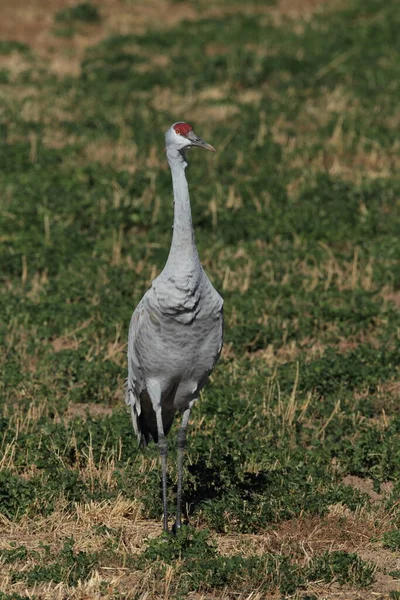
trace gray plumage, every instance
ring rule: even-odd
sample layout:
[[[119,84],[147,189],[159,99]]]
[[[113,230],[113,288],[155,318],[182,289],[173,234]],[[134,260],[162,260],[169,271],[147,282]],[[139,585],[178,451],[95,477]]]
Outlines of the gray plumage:
[[[182,466],[187,426],[191,409],[215,364],[221,351],[223,335],[223,300],[211,284],[200,263],[193,232],[189,195],[185,172],[187,164],[185,153],[191,146],[198,146],[214,151],[214,148],[195,135],[191,127],[185,123],[176,123],[166,132],[166,154],[171,170],[174,195],[174,222],[172,242],[167,262],[162,272],[153,282],[133,313],[130,325],[128,345],[128,376],[125,402],[130,405],[133,425],[139,443],[146,444],[152,438],[159,444],[162,468],[164,529],[168,530],[166,491],[166,465],[167,443],[165,438],[172,424],[176,411],[182,413],[182,422],[178,437],[178,482],[176,527],[181,527]]]

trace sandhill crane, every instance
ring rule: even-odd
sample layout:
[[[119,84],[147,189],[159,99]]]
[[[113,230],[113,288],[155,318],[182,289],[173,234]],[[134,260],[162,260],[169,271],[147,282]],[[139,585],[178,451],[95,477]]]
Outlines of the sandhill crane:
[[[183,456],[190,411],[221,353],[223,336],[223,300],[213,287],[201,265],[195,243],[188,186],[185,174],[187,165],[186,152],[189,148],[196,146],[215,152],[214,148],[196,135],[189,123],[177,122],[165,133],[166,153],[172,176],[174,203],[174,217],[172,241],[168,258],[163,270],[140,301],[131,318],[128,343],[128,375],[126,391],[126,403],[130,405],[133,425],[139,444],[146,445],[151,438],[158,442],[162,472],[163,528],[168,531],[167,491],[166,472],[168,446],[166,436],[171,427],[176,411],[180,412],[182,416],[178,437],[177,473],[178,477],[175,530],[181,527],[181,504],[183,469]]]

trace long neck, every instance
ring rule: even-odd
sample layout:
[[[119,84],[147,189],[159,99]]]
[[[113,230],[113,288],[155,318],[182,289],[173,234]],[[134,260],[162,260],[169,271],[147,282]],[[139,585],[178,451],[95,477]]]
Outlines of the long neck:
[[[172,176],[174,203],[174,213],[173,234],[171,246],[167,264],[171,265],[172,262],[180,264],[192,260],[199,261],[195,240],[192,222],[191,209],[188,185],[185,174],[185,170],[187,163],[183,155],[175,149],[171,150],[167,149],[167,157],[171,171]]]

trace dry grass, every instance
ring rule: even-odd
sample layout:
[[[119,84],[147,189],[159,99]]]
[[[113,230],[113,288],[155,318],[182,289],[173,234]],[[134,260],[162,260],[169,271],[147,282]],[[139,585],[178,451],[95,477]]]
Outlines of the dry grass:
[[[374,259],[370,257],[367,260],[360,258],[360,250],[356,245],[353,249],[353,255],[351,259],[344,260],[338,257],[329,246],[322,242],[319,243],[326,256],[318,258],[308,254],[305,260],[295,259],[288,267],[286,274],[278,279],[275,271],[273,262],[268,258],[269,245],[258,240],[257,246],[258,256],[256,261],[253,248],[247,249],[242,247],[238,249],[225,248],[220,251],[216,262],[220,265],[219,274],[222,280],[222,290],[238,291],[245,295],[247,290],[257,284],[257,279],[259,275],[260,257],[265,256],[263,263],[263,279],[268,281],[268,285],[277,286],[290,283],[291,279],[300,273],[302,277],[302,285],[305,290],[310,292],[314,291],[317,287],[327,291],[334,288],[341,292],[347,290],[358,290],[370,291],[374,289],[373,279],[374,273]],[[225,198],[225,208],[240,207],[240,196],[233,186]],[[386,290],[387,299],[396,303],[397,299],[396,291]],[[205,253],[204,264],[211,260]],[[218,223],[218,211],[214,217]],[[235,265],[234,271],[231,264]]]
[[[73,588],[60,584],[40,584],[27,591],[22,582],[12,583],[8,578],[6,565],[0,567],[1,580],[0,591],[35,594],[37,598],[45,600],[52,598],[75,598],[86,599],[110,598],[114,589],[126,593],[128,598],[138,598],[142,592],[145,599],[154,600],[163,590],[167,599],[169,583],[174,572],[172,566],[163,583],[158,581],[151,569],[144,573],[123,566],[123,556],[130,556],[141,553],[146,545],[146,540],[158,536],[161,531],[161,524],[141,517],[140,503],[126,500],[120,495],[114,501],[76,505],[74,512],[67,511],[61,502],[56,510],[50,517],[38,519],[23,518],[18,524],[3,519],[0,528],[1,537],[0,548],[10,548],[23,545],[29,550],[41,553],[44,545],[48,545],[55,554],[60,550],[67,539],[73,537],[75,551],[93,552],[103,549],[109,538],[109,533],[99,533],[99,525],[121,531],[116,551],[122,558],[122,563],[117,565],[103,564],[88,581]],[[267,552],[288,555],[299,564],[307,565],[314,555],[327,551],[344,550],[350,552],[356,551],[365,560],[372,560],[377,566],[377,582],[361,597],[374,598],[395,587],[396,582],[384,572],[399,568],[397,555],[382,548],[375,540],[384,532],[387,518],[380,508],[374,513],[364,511],[354,514],[341,505],[334,505],[326,518],[316,517],[301,517],[284,522],[267,533],[259,535],[214,535],[219,551],[226,556],[240,554],[244,556],[261,555]],[[313,589],[322,598],[345,598],[346,593],[354,594],[353,598],[362,598],[355,592],[341,588],[331,597],[331,587],[314,584]],[[227,598],[240,597],[253,599],[258,597],[256,592],[249,596],[239,596],[226,591],[212,594],[212,598]],[[31,569],[37,562],[29,559],[19,563],[18,568],[22,571]],[[209,595],[191,594],[190,598],[211,598]],[[272,593],[259,598],[271,599],[277,596]]]
[[[366,175],[371,178],[388,178],[399,170],[399,144],[397,140],[389,147],[383,147],[379,143],[368,138],[367,133],[359,138],[356,147],[354,141],[356,134],[356,119],[359,120],[362,109],[358,99],[339,86],[333,90],[322,94],[317,97],[306,100],[295,121],[289,122],[283,117],[277,120],[271,129],[274,140],[280,144],[286,158],[285,163],[305,172],[300,178],[289,185],[288,192],[294,196],[300,184],[309,180],[311,174],[323,171],[349,181],[360,183]],[[319,146],[320,132],[332,119],[336,119],[336,124],[330,138],[323,149],[314,150]],[[371,115],[364,114],[364,128],[368,130],[367,124],[371,119]],[[393,116],[396,122],[399,116]],[[346,127],[343,126],[346,118]]]
[[[332,505],[329,513],[326,518],[316,517],[300,517],[286,521],[275,527],[269,532],[263,535],[243,534],[239,537],[234,535],[221,536],[217,538],[219,550],[222,554],[229,555],[241,553],[246,556],[261,555],[266,552],[278,553],[294,557],[302,564],[307,564],[315,554],[319,554],[325,551],[336,551],[359,552],[360,550],[381,551],[384,556],[393,554],[383,549],[375,541],[385,530],[385,523],[388,519],[381,510],[376,513],[368,513],[364,510],[356,515],[340,504]]]
[[[276,5],[272,7],[271,11],[274,16],[288,17],[292,19],[305,18],[309,18],[316,12],[320,12],[328,9],[333,10],[339,8],[342,4],[337,0],[333,2],[329,0],[279,0]]]

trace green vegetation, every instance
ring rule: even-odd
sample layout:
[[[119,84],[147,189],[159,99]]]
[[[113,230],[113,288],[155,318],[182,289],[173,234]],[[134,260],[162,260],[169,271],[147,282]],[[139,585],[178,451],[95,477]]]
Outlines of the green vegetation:
[[[13,53],[11,52],[29,53],[29,47],[27,44],[12,40],[0,40],[0,55],[7,55]]]
[[[6,594],[2,592],[0,592],[0,600],[35,600],[35,596],[30,596],[28,599],[28,596],[22,596],[16,593],[8,594]]]
[[[394,551],[399,550],[400,548],[400,530],[392,530],[387,532],[386,532],[383,538],[383,540],[384,546]]]
[[[65,581],[70,585],[76,585],[79,581],[83,581],[89,577],[93,569],[97,564],[97,554],[80,552],[74,553],[74,539],[66,540],[62,549],[57,556],[53,557],[49,546],[45,547],[44,555],[38,557],[42,564],[36,566],[32,569],[28,571],[14,573],[12,578],[16,581],[23,580],[30,586],[38,582],[51,582],[58,583]],[[51,562],[54,558],[55,562]]]
[[[166,564],[173,564],[178,558],[180,562],[180,593],[184,594],[194,590],[211,590],[229,586],[237,592],[249,593],[253,589],[266,592],[277,587],[283,595],[292,594],[305,586],[307,582],[322,580],[328,583],[336,581],[342,584],[349,583],[364,587],[372,583],[374,569],[354,554],[343,552],[327,552],[310,562],[306,569],[300,569],[285,556],[277,554],[268,554],[244,557],[239,555],[225,556],[219,555],[215,546],[207,543],[207,532],[194,533],[183,529],[175,539],[167,540],[163,537],[152,541],[143,554],[149,565],[158,563],[161,576]]]
[[[98,23],[101,19],[98,9],[95,5],[90,2],[83,2],[68,7],[68,8],[58,11],[55,16],[55,22],[69,22],[80,21],[86,23]]]
[[[72,597],[77,585],[88,598],[183,598],[192,591],[227,600],[235,592],[237,598],[325,598],[332,582],[353,592],[366,587],[379,594],[379,552],[399,551],[400,449],[400,261],[400,192],[398,135],[400,88],[400,20],[397,1],[352,0],[348,6],[331,4],[307,14],[285,14],[281,5],[218,2],[218,12],[210,14],[207,3],[172,3],[173,20],[156,26],[144,3],[120,3],[130,28],[116,24],[99,4],[81,3],[55,13],[54,22],[74,34],[87,23],[98,23],[93,40],[85,29],[78,52],[70,40],[59,39],[62,66],[42,60],[44,50],[17,40],[0,42],[0,93],[5,97],[0,118],[0,501],[2,540],[0,546],[1,599],[39,598]],[[164,264],[168,253],[173,213],[170,176],[163,152],[163,131],[180,118],[193,123],[196,132],[218,148],[215,156],[193,150],[188,171],[197,244],[205,269],[225,300],[226,331],[224,353],[192,416],[183,500],[192,525],[173,538],[160,537],[160,478],[157,447],[138,450],[123,400],[127,331],[132,310]],[[175,428],[170,434],[169,475],[175,482]],[[384,577],[393,577],[391,598],[397,598],[398,566],[391,565]],[[139,7],[142,20],[134,29]]]

